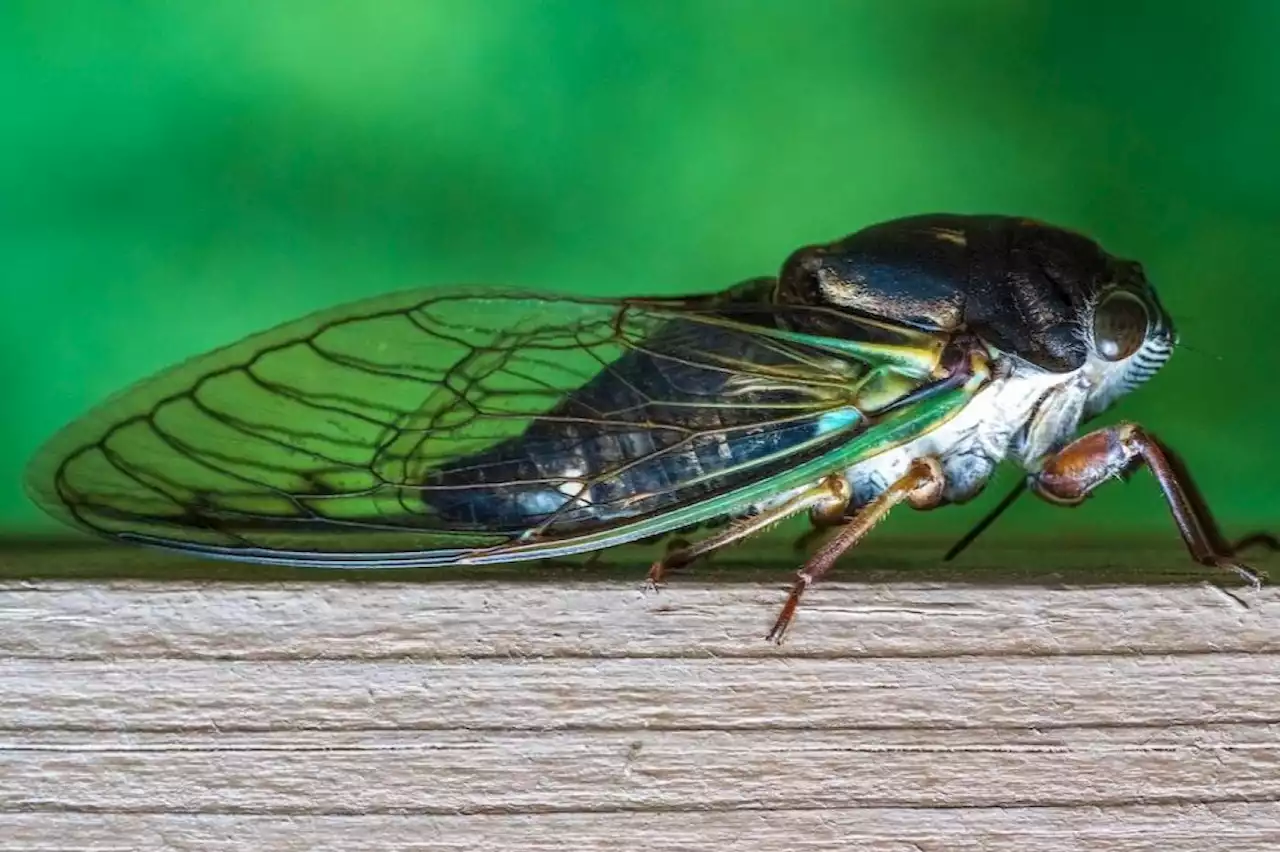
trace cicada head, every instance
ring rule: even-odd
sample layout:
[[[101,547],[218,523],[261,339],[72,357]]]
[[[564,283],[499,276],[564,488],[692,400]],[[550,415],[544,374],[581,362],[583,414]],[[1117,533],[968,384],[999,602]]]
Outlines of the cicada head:
[[[1138,263],[1115,260],[1113,276],[1099,287],[1081,317],[1078,333],[1088,346],[1088,361],[1084,370],[1090,390],[1085,409],[1087,415],[1096,414],[1153,376],[1172,355],[1177,337],[1173,322]]]
[[[1025,218],[989,215],[928,214],[881,223],[829,244],[805,247],[788,258],[776,285],[774,298],[781,303],[825,305],[935,331],[975,333],[999,357],[1015,361],[1021,368],[1063,374],[1082,371],[1090,386],[1087,410],[1096,412],[1152,375],[1171,354],[1174,342],[1173,325],[1138,264],[1111,256],[1091,239],[1073,231]]]

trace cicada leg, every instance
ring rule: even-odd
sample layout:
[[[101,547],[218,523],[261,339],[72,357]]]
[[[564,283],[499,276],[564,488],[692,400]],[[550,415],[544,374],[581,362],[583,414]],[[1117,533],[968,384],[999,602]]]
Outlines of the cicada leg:
[[[1280,537],[1269,533],[1254,533],[1242,537],[1229,546],[1231,555],[1247,550],[1262,548],[1274,552],[1280,552]]]
[[[611,567],[604,559],[604,551],[593,551],[586,558],[580,562],[569,559],[548,557],[538,561],[541,568],[554,570],[599,570]]]
[[[919,509],[933,508],[941,501],[945,485],[945,478],[941,462],[932,456],[913,461],[905,474],[859,511],[837,534],[809,559],[797,575],[797,579],[785,604],[767,638],[779,643],[794,615],[803,592],[823,577],[843,554],[854,546],[896,506],[904,501]]]
[[[1259,575],[1252,569],[1232,559],[1235,548],[1227,552],[1215,542],[1211,520],[1193,497],[1193,490],[1155,438],[1134,423],[1121,423],[1085,435],[1049,458],[1030,480],[1031,489],[1047,501],[1063,505],[1077,505],[1107,479],[1122,477],[1144,462],[1157,480],[1191,556],[1201,564],[1234,572],[1256,588],[1260,585]]]
[[[843,476],[833,475],[825,478],[819,483],[777,506],[729,526],[721,532],[687,546],[670,550],[650,567],[648,582],[649,588],[656,588],[662,581],[668,571],[681,568],[706,555],[761,531],[799,512],[809,509],[840,516],[851,499],[851,490]]]

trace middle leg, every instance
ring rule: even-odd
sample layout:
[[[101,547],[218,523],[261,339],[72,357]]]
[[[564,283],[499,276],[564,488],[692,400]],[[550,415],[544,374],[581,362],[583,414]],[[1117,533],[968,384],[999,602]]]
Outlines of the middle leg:
[[[912,462],[906,473],[893,483],[882,493],[860,510],[840,532],[811,557],[799,572],[788,599],[767,638],[779,643],[795,612],[803,592],[826,574],[841,555],[854,546],[897,505],[905,501],[917,509],[932,508],[941,502],[946,482],[941,462],[936,457],[925,457]]]

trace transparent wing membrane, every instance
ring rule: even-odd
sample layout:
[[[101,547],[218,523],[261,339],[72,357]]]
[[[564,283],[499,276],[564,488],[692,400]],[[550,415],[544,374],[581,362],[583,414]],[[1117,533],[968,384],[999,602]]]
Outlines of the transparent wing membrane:
[[[745,299],[602,301],[475,290],[400,293],[325,311],[185,362],[114,397],[59,433],[34,459],[27,478],[31,494],[47,511],[103,535],[209,554],[274,562],[368,565],[496,561],[599,547],[734,508],[821,466],[848,463],[847,446],[859,435],[864,456],[884,443],[865,439],[887,412],[940,382],[943,337],[814,308],[780,308]],[[840,323],[840,337],[805,334],[807,313]]]

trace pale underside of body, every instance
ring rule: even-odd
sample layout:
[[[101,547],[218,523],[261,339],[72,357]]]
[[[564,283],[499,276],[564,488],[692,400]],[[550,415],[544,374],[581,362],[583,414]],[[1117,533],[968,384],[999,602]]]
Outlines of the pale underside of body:
[[[946,483],[940,504],[963,503],[978,495],[999,464],[1007,459],[1033,470],[1040,459],[1067,441],[1077,431],[1089,390],[1083,371],[1067,374],[1055,374],[1020,364],[979,391],[968,405],[939,427],[911,441],[853,465],[843,473],[851,489],[851,509],[868,504],[906,474],[913,460],[935,457],[941,464]],[[767,510],[780,505],[804,489],[797,489],[751,507],[750,512]]]

